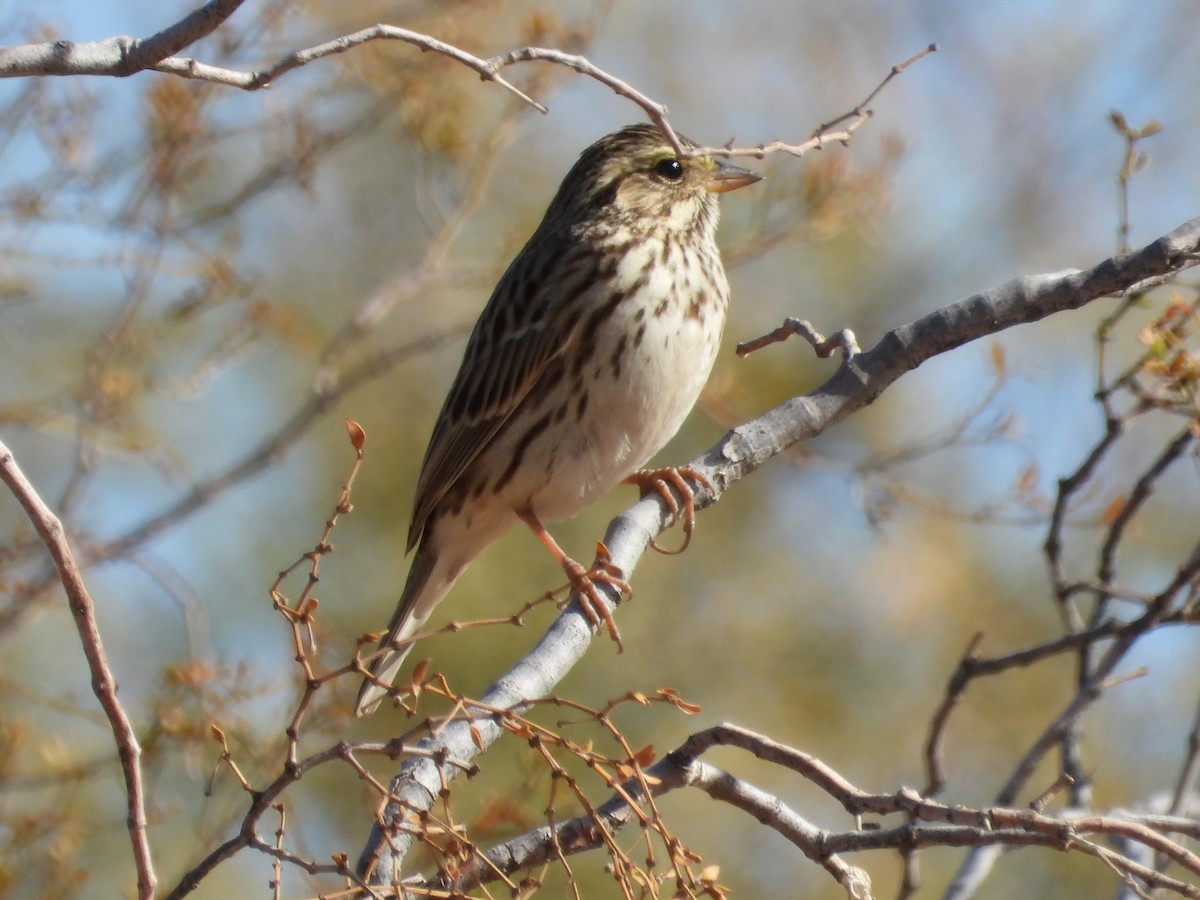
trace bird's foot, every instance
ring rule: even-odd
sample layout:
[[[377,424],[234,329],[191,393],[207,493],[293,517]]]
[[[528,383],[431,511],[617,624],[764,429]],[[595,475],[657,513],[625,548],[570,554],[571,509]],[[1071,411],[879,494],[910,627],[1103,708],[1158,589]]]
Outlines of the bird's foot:
[[[639,486],[642,498],[654,491],[662,498],[672,518],[672,523],[682,520],[684,535],[683,543],[677,550],[667,550],[652,539],[650,546],[660,553],[671,555],[682,553],[689,546],[695,524],[695,490],[688,479],[710,491],[715,489],[704,473],[691,466],[680,466],[638,470],[625,478],[623,483]],[[672,489],[682,498],[682,505]]]
[[[559,563],[569,580],[571,592],[568,596],[579,595],[581,608],[593,627],[598,628],[603,624],[621,652],[623,645],[619,631],[607,602],[597,585],[601,583],[610,585],[622,595],[631,595],[632,591],[628,583],[626,574],[611,561],[611,553],[602,542],[597,542],[596,562],[591,569],[586,569],[565,553],[544,527],[534,512],[529,509],[516,510],[517,515],[531,528],[547,549]]]
[[[622,569],[611,562],[611,553],[602,542],[597,542],[596,561],[591,569],[586,569],[579,563],[564,555],[560,562],[569,579],[572,595],[578,595],[581,608],[594,628],[605,626],[612,640],[617,644],[618,652],[623,652],[623,644],[620,633],[607,602],[597,586],[602,583],[610,585],[623,596],[633,594]]]

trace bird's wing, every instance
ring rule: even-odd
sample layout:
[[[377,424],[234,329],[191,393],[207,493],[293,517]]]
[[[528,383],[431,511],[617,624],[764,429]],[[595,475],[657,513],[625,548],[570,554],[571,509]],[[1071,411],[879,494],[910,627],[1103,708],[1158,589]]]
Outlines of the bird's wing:
[[[572,270],[563,257],[541,251],[538,255],[543,267],[533,266],[526,257],[536,242],[533,238],[500,280],[469,340],[459,372],[440,413],[419,476],[408,540],[409,551],[417,543],[432,511],[480,453],[495,439],[516,409],[557,360],[566,356],[577,341],[576,322],[562,320],[563,310],[579,309],[568,294],[589,289],[592,280],[585,276],[586,265],[576,268],[568,284],[558,281],[551,291],[547,286],[553,271]],[[561,247],[567,255],[572,248]]]

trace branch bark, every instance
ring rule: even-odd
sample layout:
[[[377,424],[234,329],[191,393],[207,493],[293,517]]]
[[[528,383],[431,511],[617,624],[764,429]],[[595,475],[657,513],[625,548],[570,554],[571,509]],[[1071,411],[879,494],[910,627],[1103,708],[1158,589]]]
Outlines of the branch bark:
[[[103,75],[123,78],[144,70],[157,68],[163,61],[211,33],[232,15],[245,0],[211,0],[200,8],[169,27],[145,39],[139,39],[122,35],[91,42],[75,42],[64,40],[0,47],[0,78],[35,76]]]

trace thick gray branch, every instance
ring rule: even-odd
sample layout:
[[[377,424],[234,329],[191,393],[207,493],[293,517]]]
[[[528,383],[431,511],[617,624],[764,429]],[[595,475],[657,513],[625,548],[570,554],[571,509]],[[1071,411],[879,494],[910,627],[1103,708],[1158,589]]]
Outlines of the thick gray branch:
[[[0,47],[0,77],[88,75],[106,75],[124,77],[150,68],[211,33],[240,7],[244,0],[211,0],[203,6],[173,25],[145,39],[120,36],[89,42],[56,41]]]

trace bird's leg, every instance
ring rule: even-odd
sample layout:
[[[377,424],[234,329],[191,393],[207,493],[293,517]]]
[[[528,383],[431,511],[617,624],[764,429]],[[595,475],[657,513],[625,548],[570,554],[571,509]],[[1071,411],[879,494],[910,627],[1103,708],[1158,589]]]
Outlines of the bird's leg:
[[[652,539],[651,546],[660,553],[671,555],[682,553],[689,546],[695,523],[695,491],[687,478],[710,491],[714,490],[712,483],[702,472],[689,466],[637,470],[623,479],[623,483],[639,486],[642,498],[654,491],[662,498],[674,523],[680,520],[680,504],[671,489],[675,489],[683,499],[682,519],[684,534],[683,544],[677,550],[667,550]]]
[[[632,594],[631,589],[621,569],[611,562],[611,556],[606,546],[601,542],[597,542],[597,564],[589,570],[568,556],[561,548],[531,510],[518,511],[518,515],[530,528],[559,563],[569,580],[573,592],[578,593],[582,610],[595,628],[605,625],[611,638],[617,644],[619,652],[623,650],[623,643],[615,621],[596,584],[602,582],[613,586],[621,595]]]

